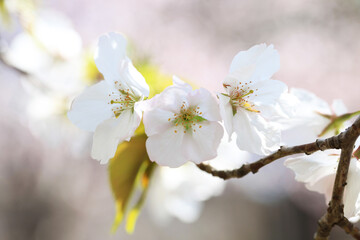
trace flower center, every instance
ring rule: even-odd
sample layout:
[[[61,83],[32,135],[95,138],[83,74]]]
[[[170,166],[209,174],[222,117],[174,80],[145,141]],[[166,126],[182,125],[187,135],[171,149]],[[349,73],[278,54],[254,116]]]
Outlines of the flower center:
[[[169,118],[168,121],[173,123],[176,126],[182,126],[184,129],[184,133],[188,132],[186,131],[191,131],[196,132],[196,127],[201,128],[203,126],[199,124],[202,122],[207,120],[201,116],[202,112],[200,111],[200,107],[187,107],[185,102],[184,101],[181,107],[180,112],[181,113],[175,113],[173,118]],[[177,129],[173,132],[177,133]]]
[[[136,96],[128,89],[125,90],[118,88],[118,92],[112,92],[109,96],[111,100],[107,103],[113,105],[112,110],[113,113],[116,118],[119,117],[122,112],[126,110],[130,109],[134,112],[134,106],[137,101],[141,100],[141,97]],[[117,82],[114,83],[117,84]]]
[[[235,115],[237,108],[240,107],[248,111],[254,112],[256,113],[260,113],[260,111],[255,109],[255,105],[250,102],[249,99],[252,94],[256,94],[253,96],[257,96],[256,91],[258,91],[258,89],[253,90],[249,87],[248,83],[241,84],[243,83],[239,82],[238,86],[231,91],[229,95],[230,99],[231,99],[230,102],[233,108],[233,114]],[[229,87],[229,85],[224,85],[225,88]],[[252,84],[252,81],[248,82]]]

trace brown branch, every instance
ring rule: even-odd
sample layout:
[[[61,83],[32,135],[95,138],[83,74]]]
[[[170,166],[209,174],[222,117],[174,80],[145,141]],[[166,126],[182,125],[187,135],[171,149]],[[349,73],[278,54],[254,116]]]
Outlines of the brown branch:
[[[348,219],[344,217],[344,218],[337,223],[337,225],[343,229],[344,229],[345,232],[350,235],[356,239],[360,240],[360,230],[353,225]]]
[[[200,169],[214,176],[221,178],[225,180],[232,178],[240,178],[246,175],[251,172],[254,173],[258,172],[259,169],[271,163],[276,160],[290,155],[302,153],[309,155],[319,150],[323,151],[327,149],[340,149],[341,147],[340,135],[332,137],[322,140],[319,139],[312,143],[306,144],[290,147],[281,147],[278,151],[259,160],[253,163],[249,164],[243,164],[240,168],[233,170],[217,170],[209,165],[201,163],[196,166]]]
[[[256,173],[259,169],[276,160],[293,154],[304,153],[308,155],[320,150],[323,151],[327,149],[341,149],[341,153],[333,189],[332,198],[329,203],[327,211],[323,217],[318,221],[318,229],[314,236],[314,240],[327,240],[333,227],[337,225],[356,239],[360,239],[360,233],[358,228],[354,227],[352,223],[348,219],[344,217],[344,212],[343,197],[348,173],[355,142],[360,134],[360,117],[358,117],[354,123],[347,129],[336,136],[331,137],[324,140],[319,140],[319,139],[312,143],[290,147],[281,147],[278,151],[255,162],[250,164],[245,164],[240,168],[233,170],[217,170],[210,166],[205,164],[197,164],[198,168],[212,175],[223,179],[240,178],[251,172]]]
[[[344,216],[344,211],[343,198],[345,187],[347,183],[347,177],[354,147],[355,142],[360,134],[360,118],[359,116],[352,126],[345,131],[338,135],[341,147],[341,152],[340,159],[337,170],[335,179],[331,201],[329,203],[327,211],[324,216],[319,219],[318,224],[318,229],[314,237],[315,240],[324,240],[328,238],[332,229],[335,224],[343,228],[346,232],[351,234],[355,239],[360,239],[359,231]]]

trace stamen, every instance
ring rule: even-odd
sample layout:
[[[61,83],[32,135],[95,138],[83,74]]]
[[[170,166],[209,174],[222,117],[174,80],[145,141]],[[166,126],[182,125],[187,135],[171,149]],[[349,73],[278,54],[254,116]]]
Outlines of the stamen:
[[[136,102],[142,99],[141,98],[141,97],[136,96],[128,89],[125,91],[121,89],[118,89],[118,92],[110,92],[112,93],[108,95],[111,99],[108,103],[108,104],[114,105],[112,109],[113,113],[116,118],[124,111],[129,109],[133,109]],[[119,81],[115,81],[115,86],[117,87],[121,85],[117,82]]]
[[[241,87],[240,89],[238,85],[232,92],[230,92],[231,103],[233,107],[233,111],[237,112],[236,111],[236,108],[239,107],[249,111],[258,113],[261,112],[255,109],[254,110],[255,105],[250,103],[248,99],[250,99],[251,94],[256,93],[254,92],[259,90],[255,88],[255,91],[249,87],[247,82],[245,82]],[[252,84],[252,81],[248,82]],[[258,94],[254,94],[255,97]]]
[[[185,133],[194,129],[192,128],[198,124],[198,122],[205,121],[207,120],[202,117],[202,112],[197,110],[200,110],[200,107],[197,106],[193,107],[187,107],[187,104],[184,102],[180,109],[180,113],[174,114],[175,118],[171,121],[173,122],[175,126],[181,125],[184,129],[184,133]]]

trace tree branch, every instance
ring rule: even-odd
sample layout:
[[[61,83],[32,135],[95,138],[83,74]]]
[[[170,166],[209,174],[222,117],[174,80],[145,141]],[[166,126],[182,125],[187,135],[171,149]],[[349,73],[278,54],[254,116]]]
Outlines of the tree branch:
[[[243,164],[240,168],[232,170],[217,170],[209,165],[201,163],[197,165],[199,169],[208,173],[214,176],[221,178],[225,180],[232,178],[240,178],[246,175],[251,172],[254,173],[258,172],[259,169],[271,163],[276,160],[290,155],[302,153],[309,155],[319,150],[323,151],[327,149],[341,149],[341,143],[340,139],[342,138],[341,133],[340,135],[332,137],[322,140],[319,139],[312,143],[306,144],[290,147],[281,147],[278,151],[259,160],[253,163],[249,164]]]
[[[360,118],[359,116],[352,126],[345,131],[338,135],[341,147],[341,152],[340,159],[337,170],[335,179],[331,201],[329,203],[327,211],[324,216],[319,219],[318,224],[318,229],[314,237],[315,240],[324,240],[328,238],[332,229],[335,224],[343,228],[346,232],[351,234],[355,239],[360,239],[359,231],[344,217],[344,211],[343,198],[345,187],[347,183],[347,177],[354,147],[355,142],[360,134]]]
[[[276,160],[293,154],[304,153],[308,155],[320,150],[323,151],[327,149],[341,149],[341,153],[334,184],[332,198],[326,213],[318,222],[318,229],[314,236],[314,240],[327,240],[333,227],[337,225],[345,230],[344,231],[352,236],[356,239],[360,239],[360,233],[358,228],[354,227],[352,223],[344,216],[344,212],[343,197],[348,173],[355,142],[360,134],[360,115],[353,124],[347,129],[338,135],[322,140],[319,139],[312,143],[300,145],[292,147],[281,147],[277,152],[260,159],[254,163],[242,165],[240,168],[232,170],[217,170],[210,166],[202,163],[197,165],[199,169],[219,178],[226,180],[232,178],[240,178],[251,172],[256,173],[259,169]]]
[[[354,237],[354,238],[359,240],[360,238],[360,230],[353,225],[348,219],[344,217],[342,220],[337,223],[337,225],[343,229],[346,233]]]

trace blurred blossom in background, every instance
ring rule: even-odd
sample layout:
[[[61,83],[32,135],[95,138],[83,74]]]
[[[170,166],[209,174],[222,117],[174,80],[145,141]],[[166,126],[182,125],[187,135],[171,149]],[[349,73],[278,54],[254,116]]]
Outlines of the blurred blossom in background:
[[[317,220],[326,209],[324,197],[319,194],[305,190],[303,184],[294,182],[292,172],[283,166],[283,159],[261,170],[258,174],[226,182],[207,175],[190,164],[177,169],[158,168],[152,180],[148,197],[133,235],[127,235],[121,226],[115,235],[110,234],[115,208],[108,181],[107,168],[90,158],[91,135],[76,128],[66,117],[71,101],[86,87],[102,79],[93,62],[94,46],[99,35],[109,31],[123,32],[128,38],[130,45],[129,54],[141,71],[141,64],[146,61],[170,76],[174,74],[213,91],[220,91],[231,61],[237,52],[259,43],[273,44],[280,54],[281,67],[275,77],[290,86],[311,91],[330,105],[334,99],[342,99],[349,112],[359,110],[360,41],[360,0],[287,1],[283,0],[267,1],[204,0],[184,1],[155,0],[151,1],[86,0],[60,1],[0,0],[0,214],[0,239],[8,240],[37,239],[71,240],[126,239],[275,239],[311,239],[317,225]],[[235,144],[223,141],[219,150],[219,157],[209,163],[220,169],[231,169],[260,158],[238,150]],[[289,131],[285,139],[296,142],[299,131]],[[339,239],[338,231],[333,231],[333,239]],[[317,134],[309,135],[308,141]],[[347,239],[340,233],[341,239]]]

